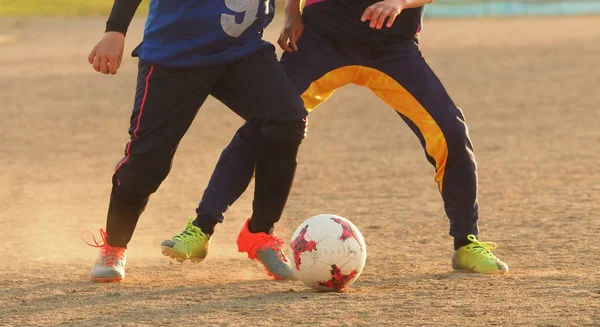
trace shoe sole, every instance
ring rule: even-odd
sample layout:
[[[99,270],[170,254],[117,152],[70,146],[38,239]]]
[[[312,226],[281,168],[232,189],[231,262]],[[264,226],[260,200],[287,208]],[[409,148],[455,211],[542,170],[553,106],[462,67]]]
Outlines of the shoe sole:
[[[174,259],[180,263],[182,263],[186,261],[186,260],[190,260],[192,263],[197,264],[204,260],[205,259],[192,257],[189,258],[180,254],[180,253],[169,247],[162,246],[161,249],[162,254],[173,259]]]
[[[264,268],[268,276],[273,278],[274,280],[279,281],[281,281],[285,279],[283,278],[273,274],[265,267]]]
[[[258,261],[262,266],[263,264],[263,267],[268,276],[272,278],[276,281],[295,280],[297,280],[297,277],[294,275],[290,277],[282,277],[275,274],[271,273],[268,269],[263,263],[256,259],[254,260]]]
[[[122,282],[124,278],[122,277],[103,278],[96,277],[92,277],[92,281],[94,282],[101,283],[109,283]]]
[[[260,263],[263,267],[268,276],[272,278],[276,281],[293,280],[297,280],[297,278],[295,275],[290,277],[282,277],[277,275],[270,272],[266,265],[257,258],[256,257],[252,258],[249,253],[245,252],[246,251],[239,250],[239,252],[247,254],[249,259],[251,260],[255,260]]]
[[[504,275],[508,273],[508,270],[503,271],[487,272],[478,272],[471,270],[463,269],[459,269],[453,268],[454,271],[458,273],[470,273],[474,274],[493,275]]]

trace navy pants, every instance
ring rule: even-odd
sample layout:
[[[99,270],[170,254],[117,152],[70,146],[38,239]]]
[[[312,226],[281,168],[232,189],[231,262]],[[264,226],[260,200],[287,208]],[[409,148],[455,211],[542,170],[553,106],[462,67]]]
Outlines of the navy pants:
[[[190,69],[180,69],[161,67],[140,61],[135,101],[130,123],[130,139],[125,148],[125,156],[116,166],[107,220],[108,244],[125,247],[130,240],[138,220],[146,205],[150,195],[156,191],[171,169],[172,161],[180,141],[190,126],[201,106],[210,93],[245,120],[252,123],[259,137],[253,139],[251,157],[247,158],[248,163],[233,167],[225,167],[219,171],[227,175],[240,176],[251,175],[256,167],[257,187],[255,191],[254,208],[250,225],[251,230],[267,232],[280,217],[288,197],[295,171],[297,150],[305,133],[307,112],[299,95],[287,78],[275,55],[274,47],[270,46],[230,64]],[[247,185],[248,180],[244,178],[231,184]],[[243,169],[243,173],[227,171],[228,168]]]
[[[299,51],[283,55],[281,62],[288,76],[301,95],[307,109],[311,111],[333,94],[336,89],[350,83],[366,87],[396,111],[418,138],[424,149],[426,157],[436,170],[434,178],[438,185],[450,223],[450,233],[455,239],[455,247],[467,244],[466,235],[478,233],[477,169],[472,146],[463,114],[450,98],[442,84],[423,58],[416,42],[411,40],[397,45],[393,51],[381,51],[367,47],[353,47],[341,44],[314,30],[307,24],[298,45]],[[260,132],[257,125],[247,122],[237,133],[229,146],[224,150],[198,208],[198,220],[223,222],[223,214],[248,186],[255,163],[252,149],[260,138]]]

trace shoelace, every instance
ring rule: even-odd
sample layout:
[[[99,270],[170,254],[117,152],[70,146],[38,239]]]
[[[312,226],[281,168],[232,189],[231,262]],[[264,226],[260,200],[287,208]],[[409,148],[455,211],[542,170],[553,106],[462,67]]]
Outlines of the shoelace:
[[[276,251],[278,258],[279,259],[283,261],[286,262],[288,261],[282,250],[284,242],[283,238],[277,237],[275,233],[275,231],[281,231],[284,229],[278,228],[273,230],[273,232],[269,235],[269,239],[272,239],[275,244],[276,245],[271,247]]]
[[[288,260],[281,249],[282,249],[285,241],[281,238],[276,236],[275,231],[280,231],[284,229],[278,228],[273,230],[271,234],[266,234],[262,242],[260,242],[254,247],[257,249],[264,249],[268,247],[272,249],[276,252],[278,259],[286,263]]]
[[[188,222],[188,225],[184,231],[177,235],[172,238],[175,240],[179,240],[185,243],[189,243],[196,240],[196,238],[201,236],[202,234],[199,229],[193,228],[189,228],[191,223],[192,222]]]
[[[101,243],[100,243],[96,240],[95,236],[91,231],[87,230],[83,231],[81,235],[81,238],[83,242],[92,247],[99,248],[103,248],[106,244],[106,239],[107,235],[105,231],[102,229],[100,229]],[[87,242],[84,236],[85,233],[90,234],[94,243],[94,244]]]
[[[124,253],[123,248],[113,247],[107,244],[106,240],[107,234],[103,229],[100,229],[101,243],[97,240],[92,232],[88,230],[83,231],[81,235],[83,242],[92,247],[101,249],[101,254],[105,261],[106,266],[116,266],[116,260],[123,260],[123,255]],[[84,236],[85,232],[86,233],[91,234],[94,244],[87,242]]]
[[[472,244],[469,244],[470,248],[474,250],[490,257],[494,257],[494,256],[490,251],[490,250],[494,250],[497,248],[497,244],[494,242],[484,242],[478,241],[476,237],[472,234],[468,234],[467,238],[471,243]]]

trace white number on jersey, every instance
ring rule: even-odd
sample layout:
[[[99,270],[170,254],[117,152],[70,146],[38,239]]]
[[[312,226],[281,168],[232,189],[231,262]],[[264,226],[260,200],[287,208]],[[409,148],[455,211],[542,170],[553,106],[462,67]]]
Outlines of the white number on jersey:
[[[221,24],[224,32],[233,37],[238,37],[249,27],[253,24],[257,17],[259,6],[261,0],[225,0],[225,4],[227,8],[237,13],[242,13],[244,14],[242,22],[238,24],[235,19],[235,15],[225,14],[221,14]]]

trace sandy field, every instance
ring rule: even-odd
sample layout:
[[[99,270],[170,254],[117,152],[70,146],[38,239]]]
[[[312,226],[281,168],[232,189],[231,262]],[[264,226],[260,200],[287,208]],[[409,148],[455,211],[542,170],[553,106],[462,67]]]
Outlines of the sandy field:
[[[181,231],[195,208],[220,153],[242,121],[214,99],[208,100],[181,145],[171,174],[152,199],[129,246],[126,281],[121,284],[92,284],[88,276],[98,251],[80,240],[81,231],[104,228],[112,170],[124,151],[135,84],[136,60],[127,56],[118,75],[108,77],[95,73],[87,63],[87,53],[103,33],[104,19],[0,18],[0,101],[0,326],[405,326],[600,326],[600,219],[598,213],[600,198],[600,109],[600,17],[449,20],[427,20],[421,38],[425,56],[467,118],[479,163],[481,218],[481,240],[498,242],[496,254],[511,266],[508,276],[495,277],[457,273],[451,270],[452,242],[431,167],[424,157],[419,142],[397,115],[367,90],[351,85],[342,89],[311,115],[309,134],[301,150],[296,183],[280,226],[287,229],[279,234],[287,239],[301,221],[318,213],[335,213],[351,219],[365,235],[369,256],[362,277],[344,293],[316,293],[297,282],[271,282],[258,263],[247,260],[235,247],[236,234],[250,211],[251,191],[232,207],[224,223],[217,228],[208,259],[199,265],[179,264],[161,256],[159,242]],[[127,39],[127,52],[140,40],[143,20],[136,20]],[[274,41],[281,26],[273,24],[266,36]]]

